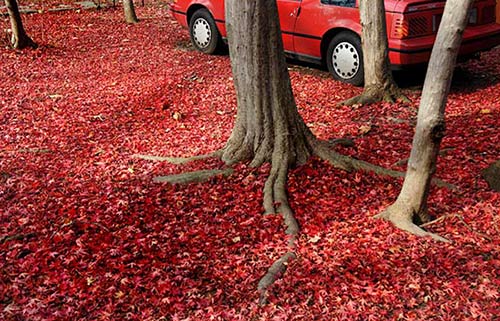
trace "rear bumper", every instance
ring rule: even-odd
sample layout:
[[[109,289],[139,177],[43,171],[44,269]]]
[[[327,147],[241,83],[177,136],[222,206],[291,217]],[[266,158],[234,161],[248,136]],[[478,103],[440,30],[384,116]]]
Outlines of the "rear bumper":
[[[393,66],[416,65],[426,63],[429,61],[435,36],[428,36],[417,40],[414,38],[410,41],[390,41],[389,58]],[[487,25],[467,29],[464,34],[459,54],[459,56],[469,56],[482,51],[486,51],[496,46],[500,45],[500,24],[489,24]]]

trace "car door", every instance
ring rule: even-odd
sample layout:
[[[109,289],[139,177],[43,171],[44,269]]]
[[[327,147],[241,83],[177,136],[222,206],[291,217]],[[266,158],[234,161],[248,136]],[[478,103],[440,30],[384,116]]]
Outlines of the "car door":
[[[294,52],[294,33],[296,20],[300,12],[300,8],[302,0],[277,0],[277,3],[280,21],[280,26],[281,28],[284,47],[284,50],[288,52]]]
[[[295,37],[294,42],[294,51],[298,54],[302,56],[314,58],[321,58],[321,43],[323,35],[329,30],[339,28],[353,31],[357,33],[360,33],[359,13],[356,0],[302,0],[300,13],[296,21],[294,32]]]

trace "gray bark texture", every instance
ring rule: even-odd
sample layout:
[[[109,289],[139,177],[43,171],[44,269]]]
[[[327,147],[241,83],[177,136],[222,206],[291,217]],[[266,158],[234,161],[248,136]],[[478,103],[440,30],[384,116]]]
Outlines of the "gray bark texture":
[[[277,212],[283,216],[289,239],[289,251],[276,261],[259,283],[258,289],[261,295],[260,302],[265,303],[267,296],[267,288],[285,271],[289,261],[294,258],[295,241],[299,231],[299,226],[290,207],[286,190],[288,168],[305,163],[312,154],[328,159],[334,166],[350,170],[350,165],[346,164],[339,155],[331,152],[326,144],[318,141],[306,126],[296,107],[284,54],[276,2],[265,0],[225,0],[226,24],[233,77],[237,98],[238,107],[234,128],[222,152],[222,160],[228,164],[251,160],[250,165],[255,167],[267,162],[271,163],[270,175],[264,186],[264,211],[269,214]]]
[[[286,165],[304,164],[310,155],[310,148],[307,143],[306,135],[310,134],[296,108],[284,55],[282,53],[283,47],[277,15],[277,7],[273,1],[259,0],[242,0],[240,1],[226,1],[226,7],[227,27],[232,69],[238,104],[238,109],[234,129],[225,149],[223,160],[231,163],[249,159],[253,159],[252,165],[258,166],[265,162],[270,162],[274,157],[277,162],[283,161],[283,156],[287,153]]]
[[[130,24],[137,23],[138,21],[135,11],[133,0],[123,0],[124,13],[125,17],[125,21]]]
[[[428,221],[427,204],[431,179],[435,171],[439,147],[445,131],[444,112],[457,55],[462,39],[462,34],[467,24],[468,12],[471,7],[473,0],[455,0],[446,2],[444,13],[431,56],[420,103],[416,128],[406,174],[402,189],[395,203],[386,209],[380,216],[391,221],[398,227],[420,236],[431,236],[439,240],[445,240],[440,237],[425,231],[413,223],[413,221]]]
[[[4,0],[6,6],[8,11],[11,25],[12,33],[12,38],[11,43],[13,48],[18,49],[23,49],[28,47],[35,48],[37,47],[36,43],[26,34],[22,21],[17,2],[16,0]]]
[[[342,103],[343,105],[364,104],[369,104],[381,101],[386,101],[393,102],[399,99],[408,100],[401,93],[394,81],[390,70],[388,52],[388,46],[384,0],[360,0],[360,17],[362,28],[362,42],[364,73],[364,90],[362,95],[349,99]]]
[[[343,169],[352,169],[339,155],[328,155],[327,147],[316,139],[305,124],[296,107],[287,66],[283,53],[283,46],[279,24],[277,8],[275,1],[259,0],[244,0],[236,1],[226,0],[225,13],[232,70],[238,105],[236,120],[232,133],[223,151],[222,160],[229,164],[251,159],[251,166],[257,167],[268,161],[272,164],[270,175],[264,190],[264,205],[266,213],[274,213],[276,203],[280,213],[289,211],[287,198],[283,188],[286,182],[288,168],[305,163],[312,154],[329,159],[331,163]]]

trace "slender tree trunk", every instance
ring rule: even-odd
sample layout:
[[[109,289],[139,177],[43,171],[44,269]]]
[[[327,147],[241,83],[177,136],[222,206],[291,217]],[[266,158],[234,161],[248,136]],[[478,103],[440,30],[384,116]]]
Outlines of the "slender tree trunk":
[[[11,24],[12,32],[12,39],[11,41],[13,48],[19,49],[23,49],[29,47],[36,48],[37,46],[36,44],[26,33],[23,26],[22,21],[17,2],[16,0],[5,0],[5,4],[8,11]]]
[[[123,0],[124,13],[126,22],[131,24],[139,22],[138,21],[138,20],[135,12],[133,0]]]
[[[346,100],[342,104],[346,105],[361,104],[368,104],[380,101],[386,101],[393,102],[398,99],[408,100],[400,91],[393,79],[389,64],[388,51],[388,46],[384,0],[360,0],[360,16],[362,28],[362,44],[364,67],[364,90],[362,95]]]
[[[442,240],[439,236],[431,234],[413,224],[413,220],[428,221],[427,202],[431,178],[436,169],[436,164],[440,143],[444,135],[445,127],[444,117],[445,107],[458,52],[462,38],[462,34],[467,24],[467,14],[474,0],[456,0],[454,1],[447,1],[441,24],[432,53],[424,86],[418,116],[416,130],[414,137],[406,175],[402,189],[395,203],[386,209],[380,216],[391,221],[400,228],[422,236],[429,235]]]

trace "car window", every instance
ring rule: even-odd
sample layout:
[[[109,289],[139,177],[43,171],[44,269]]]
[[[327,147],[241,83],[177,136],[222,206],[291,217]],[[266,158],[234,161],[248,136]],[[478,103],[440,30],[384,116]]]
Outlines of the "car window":
[[[338,6],[349,7],[355,7],[356,0],[321,0],[321,3],[326,4],[334,5]]]

